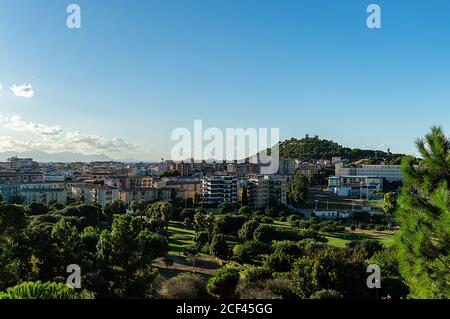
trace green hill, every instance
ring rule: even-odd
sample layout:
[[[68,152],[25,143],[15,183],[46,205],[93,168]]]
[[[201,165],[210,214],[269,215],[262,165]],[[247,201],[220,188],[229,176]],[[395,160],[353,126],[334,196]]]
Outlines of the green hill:
[[[389,154],[380,150],[371,150],[353,149],[339,145],[339,144],[330,140],[325,140],[317,138],[305,137],[306,138],[298,139],[292,138],[280,143],[280,156],[287,158],[299,158],[307,160],[316,159],[329,159],[332,157],[339,156],[346,159],[353,160],[366,159],[378,157],[379,159],[397,157],[399,154]]]

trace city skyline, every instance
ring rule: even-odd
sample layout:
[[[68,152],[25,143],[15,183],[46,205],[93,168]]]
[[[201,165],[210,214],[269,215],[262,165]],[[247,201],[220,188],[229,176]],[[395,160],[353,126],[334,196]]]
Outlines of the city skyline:
[[[334,141],[346,147],[384,150],[388,148],[395,153],[415,154],[414,140],[428,131],[431,125],[441,125],[447,132],[450,127],[449,90],[450,48],[444,36],[450,30],[450,23],[446,17],[450,4],[432,0],[426,8],[418,1],[401,2],[377,1],[382,11],[382,29],[372,30],[366,27],[368,1],[339,2],[325,1],[284,1],[282,6],[271,1],[263,3],[255,1],[160,1],[126,3],[112,0],[107,4],[78,1],[82,14],[82,29],[72,30],[66,27],[66,2],[54,1],[43,3],[0,0],[0,72],[0,152],[36,152],[102,155],[115,159],[156,160],[168,158],[172,147],[171,132],[178,127],[193,128],[194,120],[202,119],[207,127],[228,128],[280,128],[280,139],[300,138],[308,134]]]

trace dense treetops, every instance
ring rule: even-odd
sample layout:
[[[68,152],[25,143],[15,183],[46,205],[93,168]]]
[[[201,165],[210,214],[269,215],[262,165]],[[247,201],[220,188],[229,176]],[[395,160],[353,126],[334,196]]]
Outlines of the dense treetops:
[[[339,156],[351,160],[355,160],[375,157],[375,152],[377,157],[388,157],[388,153],[378,150],[371,150],[353,149],[342,146],[333,141],[309,137],[311,138],[305,138],[299,139],[293,138],[286,140],[280,144],[280,156],[287,158],[299,158],[307,160],[316,159],[329,158]]]

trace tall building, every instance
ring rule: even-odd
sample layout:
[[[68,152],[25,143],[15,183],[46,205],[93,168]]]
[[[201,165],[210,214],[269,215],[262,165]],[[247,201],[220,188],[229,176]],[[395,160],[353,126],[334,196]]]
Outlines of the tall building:
[[[233,176],[223,175],[213,175],[211,176],[207,176],[202,178],[201,201],[206,204],[221,204],[219,203],[227,202],[233,205],[237,205],[237,178]]]
[[[262,176],[253,177],[248,179],[247,188],[247,192],[249,203],[249,207],[252,209],[259,209],[267,207],[269,204],[269,180]]]
[[[295,163],[294,159],[284,158],[280,158],[279,161],[279,167],[278,174],[283,175],[294,175],[295,173]]]

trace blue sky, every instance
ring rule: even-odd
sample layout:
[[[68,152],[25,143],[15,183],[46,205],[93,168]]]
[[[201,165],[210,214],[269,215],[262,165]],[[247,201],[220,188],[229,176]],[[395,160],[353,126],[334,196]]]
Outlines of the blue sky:
[[[175,142],[170,140],[171,131],[178,127],[193,128],[194,119],[202,119],[205,127],[233,127],[280,128],[281,138],[300,137],[307,133],[336,141],[344,146],[389,149],[394,152],[414,153],[414,139],[425,134],[431,125],[438,124],[450,132],[450,18],[450,2],[442,0],[417,1],[301,0],[292,1],[256,0],[174,0],[42,1],[0,0],[0,137],[0,151],[30,149],[103,153],[118,158],[156,159],[167,156]],[[366,27],[366,7],[371,3],[380,4],[382,11],[382,29],[372,31]],[[70,31],[66,26],[66,6],[71,3],[79,4],[82,11],[82,29]],[[34,94],[31,98],[15,96],[9,88],[13,85],[31,84]]]

